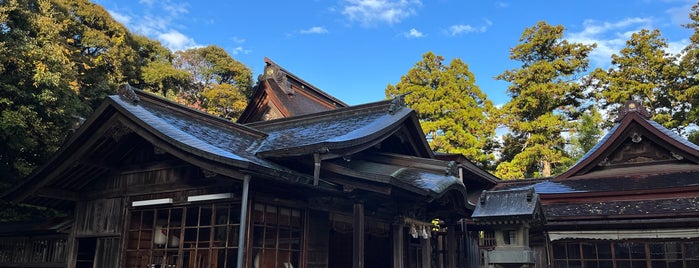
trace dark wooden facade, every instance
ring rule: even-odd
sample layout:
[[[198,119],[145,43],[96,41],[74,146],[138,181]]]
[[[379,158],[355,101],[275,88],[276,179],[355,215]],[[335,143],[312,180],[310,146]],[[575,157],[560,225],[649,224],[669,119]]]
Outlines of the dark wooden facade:
[[[62,235],[65,252],[58,262],[67,267],[430,267],[464,267],[457,245],[463,250],[459,221],[474,209],[468,202],[466,189],[453,163],[434,159],[421,131],[415,112],[403,106],[399,99],[244,125],[230,122],[198,112],[126,86],[118,96],[111,96],[65,144],[52,160],[33,174],[27,181],[3,197],[8,200],[70,211],[69,223]],[[18,262],[0,257],[0,266],[21,266]],[[5,236],[2,243],[14,243],[11,236]],[[439,230],[431,221],[440,218]]]
[[[537,251],[537,267],[699,267],[699,147],[649,119],[649,113],[635,102],[628,102],[620,113],[617,123],[603,139],[576,164],[566,172],[554,178],[499,183],[494,189],[509,191],[517,189],[533,189],[539,194],[545,222],[529,231],[531,236],[530,246]]]

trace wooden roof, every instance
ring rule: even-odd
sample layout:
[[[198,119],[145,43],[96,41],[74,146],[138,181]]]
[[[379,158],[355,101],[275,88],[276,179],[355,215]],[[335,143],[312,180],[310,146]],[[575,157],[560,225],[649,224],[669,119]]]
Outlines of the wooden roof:
[[[258,77],[258,81],[254,89],[253,95],[246,108],[238,119],[238,123],[248,123],[296,116],[315,113],[350,106],[345,103],[303,80],[280,66],[269,59],[265,57],[265,61],[266,65],[263,73]]]
[[[358,168],[349,174],[343,174],[342,163],[354,158],[357,164],[372,162],[371,157],[364,157],[381,153],[391,153],[407,157],[424,158],[432,157],[414,111],[404,106],[400,99],[332,110],[314,114],[243,125],[203,113],[138,90],[122,90],[120,95],[110,96],[47,164],[40,168],[22,184],[2,197],[7,200],[68,209],[75,201],[86,197],[78,193],[95,180],[115,175],[130,167],[148,165],[191,165],[235,179],[242,179],[245,174],[255,174],[255,178],[264,178],[307,187],[321,188],[339,193],[352,189],[361,189],[390,195],[397,191],[412,193],[403,196],[428,202],[444,197],[457,202],[464,209],[465,186],[455,177],[434,167],[448,166],[448,162],[433,160],[430,165],[410,166],[403,161],[395,161],[385,164],[401,171],[378,175],[388,175],[387,180],[375,180],[370,173],[361,173]],[[315,154],[325,164],[321,172],[338,180],[330,182],[323,177],[320,181],[314,180],[313,161]],[[123,158],[136,153],[149,155],[150,163],[124,163]]]
[[[550,225],[562,226],[588,224],[627,224],[633,221],[642,222],[654,222],[666,224],[679,224],[679,222],[693,222],[699,220],[699,204],[695,196],[699,196],[699,147],[659,124],[649,119],[649,113],[636,102],[627,102],[621,112],[616,125],[588,152],[572,167],[562,174],[553,178],[517,181],[503,181],[495,187],[500,190],[533,189],[540,194],[544,213]]]

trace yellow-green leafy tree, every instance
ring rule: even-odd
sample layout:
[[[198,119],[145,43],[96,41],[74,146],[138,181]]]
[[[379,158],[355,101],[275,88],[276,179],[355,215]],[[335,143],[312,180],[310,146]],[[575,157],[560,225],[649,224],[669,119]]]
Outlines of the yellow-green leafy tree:
[[[620,50],[619,54],[612,55],[612,66],[607,70],[597,68],[590,75],[586,83],[593,88],[599,103],[602,107],[614,112],[626,102],[632,100],[638,101],[653,114],[652,119],[657,122],[669,128],[674,128],[681,130],[686,118],[686,105],[679,99],[681,91],[678,85],[680,70],[677,59],[666,51],[668,45],[659,30],[648,30],[644,29],[631,35],[630,39],[626,41],[626,46]]]
[[[494,117],[495,109],[492,103],[476,84],[475,77],[466,63],[457,58],[452,60],[448,65],[444,65],[444,58],[431,52],[427,52],[400,80],[396,85],[389,84],[385,91],[387,98],[403,95],[407,106],[415,110],[432,149],[436,152],[462,154],[475,163],[486,169],[491,169],[494,158],[496,121]]]
[[[521,62],[521,67],[506,71],[495,78],[510,82],[507,91],[511,99],[503,108],[502,123],[512,132],[506,138],[504,151],[509,153],[502,157],[496,171],[496,175],[504,179],[510,179],[532,177],[547,177],[563,170],[571,161],[565,150],[566,140],[562,133],[568,131],[579,114],[578,109],[584,96],[577,81],[584,73],[588,67],[588,55],[595,46],[576,43],[571,43],[563,39],[564,27],[560,25],[554,26],[542,21],[532,27],[525,29],[519,40],[521,42],[511,50],[510,59]]]

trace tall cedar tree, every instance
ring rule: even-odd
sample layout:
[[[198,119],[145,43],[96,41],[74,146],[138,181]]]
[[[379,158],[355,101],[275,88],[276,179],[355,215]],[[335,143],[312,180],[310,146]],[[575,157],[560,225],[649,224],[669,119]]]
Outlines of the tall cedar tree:
[[[496,122],[492,120],[495,110],[493,104],[475,83],[475,77],[470,71],[468,65],[458,59],[453,59],[449,65],[443,65],[444,58],[427,51],[423,57],[395,86],[389,84],[385,91],[387,97],[394,97],[400,95],[405,95],[406,104],[417,112],[422,127],[427,136],[431,148],[437,152],[462,154],[487,170],[492,168]]]
[[[570,157],[564,152],[565,140],[561,134],[571,128],[571,121],[576,119],[583,93],[576,81],[588,67],[588,55],[595,46],[572,43],[562,40],[564,29],[562,25],[552,26],[543,21],[534,26],[525,30],[519,40],[520,44],[511,50],[510,59],[522,62],[522,68],[509,70],[495,77],[510,83],[507,91],[511,99],[503,108],[505,112],[502,117],[504,125],[513,133],[509,137],[517,140],[506,143],[517,148],[505,148],[504,151],[517,152],[509,159],[505,159],[497,166],[496,175],[505,179],[532,177],[550,177],[555,170],[562,170],[562,165],[570,162]]]
[[[668,45],[658,29],[651,31],[643,29],[637,33],[633,33],[620,53],[612,55],[612,67],[605,71],[599,68],[595,69],[586,80],[586,84],[593,88],[599,104],[608,110],[615,112],[626,102],[632,100],[640,101],[645,107],[653,113],[652,119],[668,128],[675,128],[679,130],[685,122],[687,107],[679,98],[680,92],[677,86],[680,70],[675,57],[666,52]]]
[[[178,69],[188,71],[190,86],[179,92],[178,96],[186,104],[225,118],[237,119],[244,109],[251,94],[252,84],[252,71],[243,64],[231,57],[224,49],[214,45],[200,48],[195,48],[177,52],[174,64]]]

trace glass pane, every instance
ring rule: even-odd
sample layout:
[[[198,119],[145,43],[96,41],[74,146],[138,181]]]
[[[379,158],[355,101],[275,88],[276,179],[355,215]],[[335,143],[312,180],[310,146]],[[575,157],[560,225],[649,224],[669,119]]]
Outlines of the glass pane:
[[[685,258],[694,259],[699,259],[699,242],[693,241],[695,242],[686,242],[684,243],[685,251]],[[688,266],[691,267],[699,267],[699,266]]]
[[[632,268],[647,268],[647,264],[646,261],[632,261]]]
[[[612,258],[611,243],[609,242],[598,242],[596,246],[597,248],[598,259],[606,259],[611,260]]]
[[[566,251],[565,253],[566,248],[565,246],[566,244],[559,243],[555,243],[552,248],[553,248],[554,259],[566,259]]]
[[[188,207],[186,213],[187,213],[186,218],[186,226],[198,226],[199,224],[199,207]]]
[[[211,226],[212,220],[212,208],[207,206],[208,207],[202,207],[200,211],[200,218],[199,220],[200,224],[198,225],[203,226]]]
[[[615,259],[620,260],[624,260],[629,259],[629,246],[627,242],[617,242],[615,243],[614,244],[614,251]],[[623,262],[618,262],[621,263]]]
[[[661,260],[660,261],[656,260],[657,261],[652,261],[651,263],[653,268],[667,268],[666,262]]]
[[[585,261],[584,263],[584,267],[587,268],[598,268],[598,266],[597,261]]]
[[[580,259],[580,251],[579,244],[575,243],[569,243],[571,244],[567,244],[567,249],[568,259]]]
[[[594,243],[586,242],[582,243],[581,242],[581,247],[584,259],[597,259],[596,248]]]
[[[630,261],[626,260],[621,260],[623,261],[617,261],[616,264],[616,268],[631,268],[631,264]]]
[[[228,206],[226,206],[218,205],[217,207],[216,205],[215,224],[218,225],[223,225],[228,224],[229,218],[228,216],[229,210]]]
[[[634,242],[630,242],[631,259],[641,259],[645,260],[646,254],[645,249],[645,245],[644,243]]]
[[[653,259],[665,259],[665,244],[663,243],[651,243],[650,245],[649,243],[650,258]]]
[[[598,267],[601,268],[613,268],[613,262],[611,261],[599,261],[598,263]]]
[[[557,268],[567,268],[568,266],[567,267],[567,262],[563,260],[556,260],[554,263],[554,267]]]

